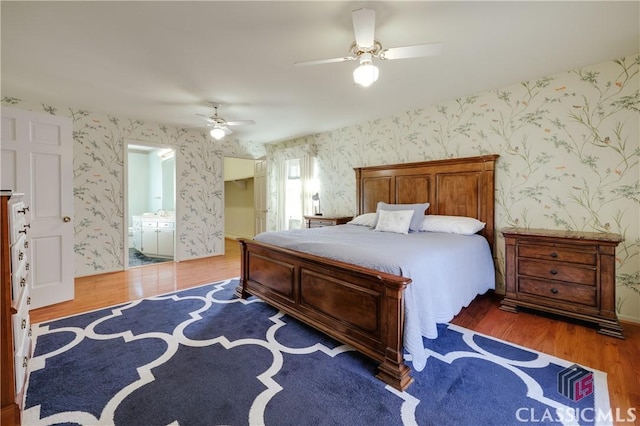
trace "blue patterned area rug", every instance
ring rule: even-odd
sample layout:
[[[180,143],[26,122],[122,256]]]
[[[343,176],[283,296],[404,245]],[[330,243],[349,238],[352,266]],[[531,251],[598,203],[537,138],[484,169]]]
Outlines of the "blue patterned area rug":
[[[439,339],[425,340],[429,357],[423,372],[412,372],[415,382],[404,392],[395,391],[374,377],[376,364],[349,348],[281,313],[257,299],[240,300],[233,297],[235,279],[35,325],[35,352],[30,364],[23,423],[30,426],[59,424],[90,425],[441,425],[596,424],[611,423],[606,374],[450,325],[441,325]]]

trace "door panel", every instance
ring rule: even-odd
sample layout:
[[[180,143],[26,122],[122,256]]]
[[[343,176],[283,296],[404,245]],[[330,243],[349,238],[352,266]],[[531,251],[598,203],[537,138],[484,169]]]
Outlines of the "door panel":
[[[32,153],[32,185],[33,195],[31,207],[32,218],[36,220],[56,219],[61,217],[61,201],[59,195],[61,191],[59,179],[50,178],[54,176],[60,176],[61,172],[60,167],[60,157],[56,155],[37,153]]]
[[[32,253],[34,261],[32,289],[36,292],[46,291],[47,287],[59,285],[63,278],[61,262],[57,258],[56,261],[44,261],[49,253],[61,252],[62,242],[60,236],[53,236],[51,237],[42,237],[32,238]]]
[[[32,263],[33,273],[30,278],[32,309],[74,299],[73,208],[73,172],[72,165],[73,145],[71,120],[67,118],[6,107],[2,107],[2,189],[11,189],[25,194],[25,203],[29,206],[31,214]]]
[[[59,125],[49,123],[35,122],[31,122],[31,126],[32,142],[55,146],[60,146],[62,143]]]
[[[16,188],[16,151],[14,150],[2,149],[0,154],[1,158],[1,185],[3,190],[8,190]]]

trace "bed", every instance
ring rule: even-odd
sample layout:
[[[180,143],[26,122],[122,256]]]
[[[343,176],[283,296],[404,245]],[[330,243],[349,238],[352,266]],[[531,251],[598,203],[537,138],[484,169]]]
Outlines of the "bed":
[[[379,362],[376,377],[397,389],[404,390],[413,382],[410,371],[404,360],[404,335],[409,333],[406,312],[411,305],[411,298],[407,298],[407,290],[413,279],[397,273],[368,267],[366,262],[357,265],[334,258],[253,239],[240,239],[241,253],[241,276],[236,295],[243,298],[253,295],[342,342],[350,345],[365,355]],[[497,154],[475,157],[450,159],[416,163],[355,168],[357,215],[375,212],[379,202],[394,204],[430,203],[427,214],[471,217],[486,224],[478,233],[488,246],[491,257],[494,246],[494,204],[495,180],[494,173]]]

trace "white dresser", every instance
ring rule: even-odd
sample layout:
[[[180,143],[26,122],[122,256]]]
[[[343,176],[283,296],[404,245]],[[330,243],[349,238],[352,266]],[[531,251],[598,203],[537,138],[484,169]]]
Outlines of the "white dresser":
[[[32,352],[31,329],[29,317],[30,294],[30,249],[29,242],[30,220],[29,207],[25,205],[22,194],[1,191],[1,224],[2,228],[1,249],[1,264],[2,286],[0,295],[1,311],[1,383],[2,425],[20,424],[20,412],[26,380],[27,364]]]

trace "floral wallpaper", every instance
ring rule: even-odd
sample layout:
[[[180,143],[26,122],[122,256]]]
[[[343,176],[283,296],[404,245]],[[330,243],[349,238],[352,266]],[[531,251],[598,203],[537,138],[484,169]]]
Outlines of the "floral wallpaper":
[[[73,108],[36,103],[3,95],[2,104],[21,109],[69,117],[73,120],[74,220],[75,276],[82,276],[124,269],[124,252],[126,225],[124,206],[124,159],[127,141],[143,141],[172,146],[179,152],[176,158],[176,212],[177,218],[176,241],[176,259],[184,260],[224,253],[223,156],[254,158],[265,156],[264,146],[230,139],[215,141],[204,132],[177,128],[127,118],[115,117]]]
[[[621,318],[640,322],[640,74],[640,56],[635,55],[433,105],[345,128],[267,147],[269,164],[277,164],[282,158],[295,158],[309,152],[318,152],[323,209],[329,214],[354,214],[356,210],[354,167],[399,163],[499,153],[496,175],[496,229],[513,226],[523,227],[620,233],[626,239],[617,248],[617,309]],[[496,260],[500,292],[504,287],[504,241],[498,232]],[[273,229],[275,221],[270,217],[269,228]]]

